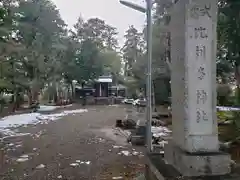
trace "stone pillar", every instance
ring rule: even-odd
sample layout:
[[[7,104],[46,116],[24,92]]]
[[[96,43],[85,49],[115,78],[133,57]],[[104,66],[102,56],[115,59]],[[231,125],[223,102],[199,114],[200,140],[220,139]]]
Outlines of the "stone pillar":
[[[230,171],[230,159],[229,155],[219,152],[219,147],[217,123],[216,112],[216,37],[217,15],[217,0],[180,0],[174,5],[171,17],[171,23],[170,27],[171,33],[171,50],[172,72],[171,78],[172,100],[173,138],[166,147],[165,152],[165,159],[179,170],[185,176],[216,175],[225,174]]]

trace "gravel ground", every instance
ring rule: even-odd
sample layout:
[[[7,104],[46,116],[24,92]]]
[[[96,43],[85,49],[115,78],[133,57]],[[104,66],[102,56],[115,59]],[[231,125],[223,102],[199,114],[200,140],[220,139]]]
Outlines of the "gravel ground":
[[[53,180],[57,179],[72,180],[100,180],[104,179],[108,180],[113,179],[133,179],[140,173],[144,171],[144,160],[143,149],[138,147],[133,147],[126,143],[126,138],[122,135],[116,133],[113,129],[116,119],[123,119],[125,116],[125,111],[123,106],[93,106],[85,108],[89,111],[81,114],[71,115],[64,117],[60,120],[51,122],[47,124],[30,125],[26,127],[19,128],[19,132],[24,132],[31,133],[31,135],[6,139],[3,143],[5,150],[5,157],[2,163],[2,167],[0,170],[0,180],[20,180],[24,179],[31,180]],[[77,109],[81,107],[75,105],[69,109]],[[134,155],[127,156],[127,152],[132,152]],[[23,158],[19,159],[20,155]]]

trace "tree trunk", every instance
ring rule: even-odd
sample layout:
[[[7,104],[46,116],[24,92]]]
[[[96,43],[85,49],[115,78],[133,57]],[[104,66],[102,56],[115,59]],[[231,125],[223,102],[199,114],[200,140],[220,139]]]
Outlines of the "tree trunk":
[[[0,91],[0,113],[3,111],[4,103],[3,93],[4,92]]]
[[[67,86],[67,98],[65,99],[70,100],[70,88],[71,87]]]
[[[27,91],[28,99],[28,106],[30,107],[31,106],[33,101],[32,97],[32,93],[31,90],[29,90]]]
[[[38,99],[39,91],[37,90],[33,90],[32,95],[33,93],[33,101],[37,103],[39,102],[39,97]]]
[[[56,103],[59,105],[61,105],[60,96],[59,90],[59,86],[58,82],[55,81],[55,85],[56,97]]]
[[[17,91],[15,88],[13,96],[13,107],[12,112],[15,112],[17,108],[18,105],[16,104],[18,103],[17,100]]]
[[[168,47],[166,49],[166,57],[165,55],[167,66],[168,64],[168,68],[170,69],[170,72],[172,68],[171,61],[171,34],[169,31],[167,34],[167,41]]]
[[[75,97],[75,91],[72,81],[70,84],[72,92],[72,101]]]
[[[84,88],[85,83],[84,82],[80,85],[82,86],[83,94],[82,105],[85,106],[86,104],[86,92],[83,90]]]
[[[56,89],[54,89],[53,98],[55,104],[57,104],[58,98]]]
[[[240,104],[240,63],[237,63],[236,61],[235,67],[235,71],[236,85],[237,86],[236,93],[236,105],[239,106]]]
[[[48,87],[46,91],[48,98],[47,96],[48,100],[48,103],[51,103],[51,92],[50,83],[48,83]]]

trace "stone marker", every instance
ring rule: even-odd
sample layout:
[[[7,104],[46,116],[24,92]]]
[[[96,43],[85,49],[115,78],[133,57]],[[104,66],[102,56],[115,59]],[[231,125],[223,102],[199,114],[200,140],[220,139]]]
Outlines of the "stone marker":
[[[230,173],[230,156],[219,151],[218,131],[217,127],[216,108],[216,37],[217,15],[217,0],[179,0],[173,7],[171,19],[171,50],[172,72],[171,78],[172,98],[173,139],[165,147],[165,160],[176,168],[182,175],[189,176],[212,175],[220,175]]]

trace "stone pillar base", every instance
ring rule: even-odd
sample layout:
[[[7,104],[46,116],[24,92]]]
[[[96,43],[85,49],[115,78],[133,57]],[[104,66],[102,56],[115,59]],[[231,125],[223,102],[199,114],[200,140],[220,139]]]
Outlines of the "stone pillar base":
[[[231,159],[229,154],[224,153],[220,152],[212,153],[189,153],[184,151],[178,147],[170,140],[165,146],[165,153],[164,158],[167,163],[172,165],[175,168],[184,176],[209,176],[224,175],[229,174],[231,170],[230,163]]]

